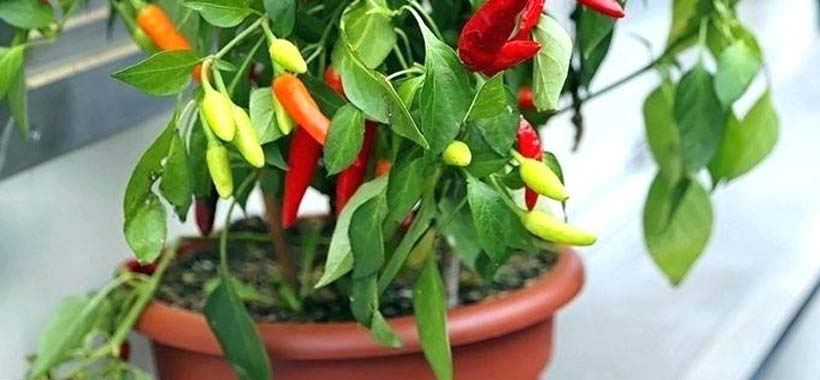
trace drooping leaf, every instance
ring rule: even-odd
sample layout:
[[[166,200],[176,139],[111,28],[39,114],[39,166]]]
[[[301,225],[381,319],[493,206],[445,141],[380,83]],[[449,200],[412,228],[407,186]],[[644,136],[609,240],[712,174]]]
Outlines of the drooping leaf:
[[[330,247],[329,247],[323,275],[315,287],[320,288],[325,286],[333,282],[347,273],[353,268],[353,258],[349,236],[349,231],[353,215],[358,208],[371,199],[383,193],[387,186],[388,176],[383,176],[370,181],[363,184],[351,198],[338,217],[331,240]]]
[[[200,60],[200,56],[195,52],[188,50],[176,50],[158,53],[140,62],[113,74],[113,77],[140,90],[149,95],[156,96],[165,96],[177,94],[186,88],[191,81],[191,71]]]
[[[648,145],[656,162],[659,166],[662,174],[673,181],[677,181],[683,173],[683,165],[680,132],[676,125],[674,117],[675,86],[671,81],[665,80],[660,86],[649,95],[644,104],[643,111]]]
[[[453,376],[453,364],[447,325],[447,315],[446,294],[436,261],[432,256],[427,261],[421,274],[417,280],[413,290],[413,302],[420,343],[426,358],[438,380],[451,380]]]
[[[353,275],[353,280],[377,275],[384,263],[384,239],[382,229],[382,222],[387,211],[385,205],[385,198],[383,192],[358,207],[354,213],[348,231],[351,249],[354,258]]]
[[[368,118],[390,125],[392,130],[399,135],[408,139],[425,148],[430,147],[427,141],[421,133],[412,116],[394,88],[380,72],[369,69],[349,47],[347,53],[348,58],[340,73],[342,77],[346,95],[352,103],[366,114]]]
[[[383,0],[354,2],[344,13],[341,22],[347,36],[347,41],[368,68],[375,68],[381,64],[390,53],[396,44],[396,33],[393,29],[391,11],[385,5]],[[345,52],[344,41],[340,40],[335,46],[332,54],[334,66],[341,67],[346,63],[342,62],[347,58]]]
[[[539,111],[553,110],[557,108],[558,102],[568,74],[572,52],[572,41],[570,36],[556,20],[549,16],[542,16],[538,25],[533,34],[535,40],[543,46],[535,58],[534,64],[533,79],[534,104]]]
[[[242,301],[233,286],[233,282],[227,273],[222,273],[220,283],[209,295],[204,312],[210,327],[219,342],[225,357],[231,365],[239,380],[272,380],[272,373],[271,364],[264,346],[257,333],[255,326]]]
[[[268,15],[273,22],[271,23],[273,31],[278,37],[288,37],[293,31],[296,19],[296,12],[297,4],[296,0],[264,0],[264,6]]]
[[[720,149],[714,159],[708,166],[714,180],[732,180],[748,172],[765,159],[772,151],[778,139],[779,129],[779,121],[773,105],[771,94],[767,92],[760,98],[746,116],[740,121],[730,117],[727,127],[726,133]]]
[[[419,23],[425,43],[425,79],[419,93],[421,126],[424,136],[430,145],[430,154],[438,156],[453,141],[458,134],[469,110],[474,96],[471,76],[459,59],[455,51],[448,45],[439,40],[420,19]]]
[[[364,117],[361,111],[349,104],[341,108],[333,118],[324,148],[324,161],[329,175],[338,173],[350,166],[356,159],[362,148],[364,137]]]
[[[718,65],[714,80],[715,88],[717,96],[725,107],[729,107],[744,94],[756,76],[761,66],[761,62],[751,49],[741,40],[726,48],[718,58]]]
[[[132,217],[126,219],[124,227],[124,232],[127,243],[138,259],[143,262],[153,262],[158,258],[164,246],[167,232],[165,209],[155,195],[151,193],[147,201],[136,208]]]
[[[0,101],[4,98],[9,89],[17,78],[19,72],[21,71],[25,48],[21,45],[10,47],[11,48],[0,47]]]
[[[171,142],[167,158],[165,160],[165,164],[159,188],[164,198],[172,205],[173,205],[180,220],[184,222],[187,216],[188,211],[192,203],[193,188],[192,181],[192,174],[189,165],[189,161],[184,143],[178,134],[174,132]]]
[[[704,69],[703,63],[699,63],[683,76],[677,88],[674,103],[676,125],[680,131],[683,161],[687,172],[692,173],[704,167],[716,154],[724,134],[726,113],[715,93],[712,75]]]
[[[0,19],[13,26],[23,29],[32,29],[47,28],[54,20],[53,13],[53,9],[50,4],[39,1],[23,0],[2,0],[0,3]]]
[[[248,0],[181,0],[182,5],[198,11],[203,18],[209,23],[217,27],[228,28],[238,25],[253,12],[249,5]]]
[[[470,209],[478,236],[478,242],[487,254],[492,263],[496,268],[506,262],[511,253],[510,247],[517,245],[527,238],[521,236],[521,227],[516,215],[506,206],[499,193],[490,186],[475,178],[469,178],[467,192]]]
[[[711,234],[713,219],[712,209],[707,191],[696,181],[686,179],[681,183],[671,183],[663,176],[658,175],[654,180],[647,199],[643,219],[643,225],[646,244],[652,258],[674,286],[680,283],[705,248]]]
[[[473,100],[469,113],[467,117],[467,121],[474,121],[480,119],[490,118],[502,113],[507,105],[507,91],[504,85],[504,75],[499,73],[484,83],[481,87]]]
[[[266,144],[277,140],[283,136],[281,131],[276,122],[275,111],[273,105],[273,94],[269,88],[259,88],[251,91],[249,102],[250,118],[259,138],[260,144]]]

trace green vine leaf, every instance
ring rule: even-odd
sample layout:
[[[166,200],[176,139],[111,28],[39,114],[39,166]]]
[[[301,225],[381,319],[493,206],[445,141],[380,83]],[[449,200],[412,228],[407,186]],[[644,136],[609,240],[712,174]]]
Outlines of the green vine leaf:
[[[158,53],[140,62],[114,74],[113,77],[140,90],[145,93],[152,96],[165,96],[174,95],[185,89],[191,83],[191,72],[195,65],[199,62],[201,57],[195,52],[188,50],[178,50],[176,51],[167,51]]]
[[[539,111],[547,111],[556,109],[563,88],[568,75],[573,46],[572,39],[566,31],[556,20],[549,16],[542,16],[538,25],[533,34],[535,40],[543,46],[535,58],[533,76],[534,104]]]

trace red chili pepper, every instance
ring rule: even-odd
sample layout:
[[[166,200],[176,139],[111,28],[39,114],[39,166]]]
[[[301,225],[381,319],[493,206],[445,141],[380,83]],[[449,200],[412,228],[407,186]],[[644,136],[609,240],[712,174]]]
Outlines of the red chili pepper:
[[[346,98],[343,85],[342,79],[338,72],[332,67],[328,67],[324,74],[324,79],[330,88],[334,90],[337,94],[343,98]]]
[[[288,157],[288,164],[289,168],[285,176],[285,180],[282,213],[282,223],[284,228],[291,228],[296,222],[299,208],[305,193],[310,185],[319,161],[324,146],[319,143],[300,125],[294,132],[290,145]]]
[[[596,11],[613,18],[622,18],[625,16],[625,12],[622,6],[618,1],[614,0],[578,0],[579,3]]]
[[[522,156],[540,161],[543,159],[543,153],[540,138],[538,132],[525,120],[521,120],[517,134],[517,148]],[[528,209],[531,210],[535,207],[538,199],[538,193],[529,188],[525,188],[525,202]]]
[[[208,198],[197,199],[195,203],[195,217],[197,225],[203,237],[204,236],[209,236],[213,229],[217,204],[219,199],[219,196],[215,188],[212,188],[210,197]]]
[[[530,40],[509,40],[516,28],[519,16],[527,9],[527,17],[522,17],[522,21],[527,22],[521,26],[528,26],[531,21],[530,13],[535,6],[529,4],[541,0],[487,0],[466,23],[460,36],[458,44],[459,56],[468,68],[473,71],[479,71],[490,76],[514,66],[533,57],[540,48],[540,44]]]
[[[529,86],[524,86],[519,89],[518,94],[518,99],[519,109],[524,110],[529,110],[534,109],[534,103],[533,99],[534,95],[532,90]]]
[[[531,38],[530,33],[537,25],[542,14],[545,3],[545,0],[532,0],[527,5],[521,15],[521,19],[519,27],[519,30],[513,40],[526,40]]]
[[[375,122],[367,121],[365,127],[365,132],[363,144],[359,154],[354,163],[339,174],[337,181],[335,199],[336,199],[335,206],[336,216],[340,214],[346,204],[358,189],[363,182],[375,143],[378,126]]]

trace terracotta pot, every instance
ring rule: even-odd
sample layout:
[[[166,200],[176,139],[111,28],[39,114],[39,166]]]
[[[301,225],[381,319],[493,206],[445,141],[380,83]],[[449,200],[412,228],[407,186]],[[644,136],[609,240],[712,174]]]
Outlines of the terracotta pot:
[[[556,266],[530,286],[501,297],[458,308],[449,312],[448,320],[457,380],[536,380],[551,359],[554,314],[580,291],[583,281],[583,269],[579,257],[570,250],[560,253]],[[260,323],[256,326],[272,360],[276,380],[430,380],[435,379],[420,350],[414,317],[401,317],[389,321],[406,345],[398,350],[381,347],[373,341],[367,330],[353,323],[306,324]],[[152,340],[158,372],[161,380],[227,380],[235,378],[235,374],[221,355],[221,351],[202,314],[177,308],[155,301],[144,312],[137,326],[139,332]]]

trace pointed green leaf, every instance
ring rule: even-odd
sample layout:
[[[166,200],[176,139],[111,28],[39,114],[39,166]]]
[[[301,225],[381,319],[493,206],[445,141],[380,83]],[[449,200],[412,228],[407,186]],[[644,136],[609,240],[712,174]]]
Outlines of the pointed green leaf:
[[[336,174],[349,167],[356,159],[362,148],[364,137],[364,117],[361,111],[352,105],[348,104],[340,109],[333,118],[324,148],[324,163],[329,175]]]
[[[724,50],[719,57],[717,70],[714,81],[716,93],[721,102],[724,106],[729,107],[744,94],[756,76],[761,66],[761,62],[750,48],[741,39]]]
[[[193,188],[192,181],[192,175],[184,143],[178,134],[174,132],[171,142],[167,158],[165,160],[165,166],[163,171],[162,178],[159,188],[164,198],[172,205],[173,205],[180,220],[184,222],[187,216],[190,207],[192,203]]]
[[[42,1],[22,0],[2,0],[0,3],[0,19],[13,26],[23,29],[32,29],[47,28],[54,21],[53,14],[53,9],[51,5]]]
[[[249,16],[252,12],[247,0],[181,0],[182,5],[198,11],[207,22],[217,27],[228,28],[239,25],[243,20]]]
[[[124,232],[127,243],[138,259],[143,262],[153,262],[158,258],[164,246],[167,232],[165,209],[155,195],[151,194],[146,202],[138,207],[132,217],[126,219],[124,227]]]
[[[469,113],[467,117],[467,121],[472,121],[496,116],[505,110],[507,106],[507,91],[504,85],[504,75],[499,73],[484,83],[481,87],[473,100]]]
[[[662,173],[675,182],[683,173],[683,167],[680,132],[676,125],[674,117],[675,85],[666,79],[658,88],[651,93],[644,103],[643,112],[648,144],[652,154]]]
[[[684,166],[687,172],[691,173],[703,168],[716,154],[724,134],[726,113],[715,93],[712,75],[704,69],[703,63],[699,63],[683,76],[677,88],[674,104],[676,124],[680,131]]]
[[[382,63],[396,45],[397,36],[392,24],[392,17],[389,9],[375,1],[354,2],[344,13],[341,22],[347,35],[349,44],[368,68],[375,68]],[[335,46],[332,55],[335,68],[344,65],[343,61],[347,58],[344,50],[343,41],[339,41]]]
[[[9,89],[17,78],[18,74],[21,70],[23,61],[25,48],[21,45],[10,47],[11,48],[0,47],[0,101],[4,98]]]
[[[772,100],[771,94],[766,92],[757,102],[742,121],[731,118],[728,123],[725,137],[718,153],[710,164],[709,168],[714,180],[732,180],[748,172],[760,163],[771,153],[778,139],[779,129],[779,121]]]
[[[571,37],[556,20],[549,16],[543,15],[533,34],[535,40],[541,44],[541,49],[535,58],[533,76],[534,103],[539,112],[557,109],[559,99],[568,75],[573,46]]]
[[[167,51],[158,53],[140,62],[113,74],[113,77],[142,91],[150,96],[165,96],[177,94],[186,88],[191,81],[191,71],[200,60],[199,55],[189,50],[177,50],[175,51]]]
[[[420,342],[426,358],[438,380],[451,380],[453,376],[453,363],[447,326],[447,315],[446,294],[435,258],[431,257],[427,261],[421,274],[417,280],[413,292],[413,302]]]

